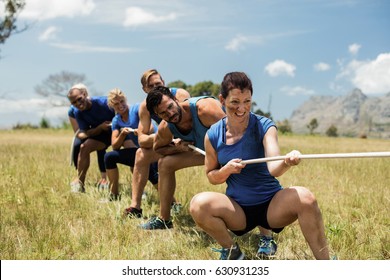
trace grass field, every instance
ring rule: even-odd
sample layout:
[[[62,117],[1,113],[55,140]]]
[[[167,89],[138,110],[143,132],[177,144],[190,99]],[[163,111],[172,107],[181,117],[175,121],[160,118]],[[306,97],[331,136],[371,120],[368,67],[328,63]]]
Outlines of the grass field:
[[[76,174],[74,168],[69,165],[69,152],[72,135],[71,130],[23,130],[19,131],[0,131],[0,219],[0,259],[5,260],[55,260],[62,259],[99,260],[192,259],[216,259],[220,256],[210,249],[219,246],[195,225],[188,211],[188,204],[193,195],[204,190],[224,191],[224,185],[213,186],[208,183],[203,167],[190,168],[177,172],[177,183],[176,196],[184,206],[182,212],[174,218],[174,230],[144,231],[137,228],[141,220],[123,219],[120,214],[130,203],[130,191],[131,173],[127,167],[120,166],[120,180],[123,193],[121,201],[105,203],[99,201],[108,194],[98,191],[94,185],[99,176],[95,154],[93,154],[87,178],[86,194],[75,194],[70,192],[69,184]],[[279,179],[284,187],[299,185],[305,186],[316,194],[322,212],[331,253],[340,259],[357,260],[390,260],[390,158],[374,159],[353,159],[307,160],[292,169]],[[390,141],[375,139],[329,138],[314,136],[280,136],[279,141],[283,154],[295,148],[304,154],[319,153],[390,151]],[[277,235],[278,249],[276,260],[314,259],[305,241],[296,222]],[[254,231],[236,239],[248,258],[256,259],[258,232]],[[147,185],[148,197],[143,203],[144,215],[149,216],[158,214],[158,196],[151,186]]]

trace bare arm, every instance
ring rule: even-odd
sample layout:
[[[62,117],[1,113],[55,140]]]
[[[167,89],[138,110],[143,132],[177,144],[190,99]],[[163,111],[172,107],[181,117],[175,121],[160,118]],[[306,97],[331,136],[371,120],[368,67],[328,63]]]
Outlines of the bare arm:
[[[169,155],[191,150],[188,146],[188,144],[193,144],[179,139],[173,139],[173,135],[170,130],[167,122],[163,120],[160,124],[158,128],[158,131],[156,135],[154,143],[153,148],[156,152],[162,155]]]
[[[146,107],[146,101],[144,100],[141,104],[139,110],[139,119],[140,119],[138,127],[138,140],[140,147],[145,148],[152,148],[155,136],[155,134],[151,134],[151,126],[152,126],[150,114]]]
[[[278,177],[284,174],[291,166],[299,164],[300,160],[298,157],[300,154],[300,152],[294,150],[286,155],[290,156],[283,161],[279,161],[267,162],[267,166],[270,173],[273,177]],[[265,158],[266,157],[280,156],[280,151],[278,142],[277,131],[278,130],[274,127],[269,128],[264,137],[263,142],[265,154]]]
[[[79,127],[76,119],[72,117],[69,117],[69,121],[72,127],[74,134],[79,128]]]
[[[206,150],[205,162],[206,174],[210,183],[214,185],[224,183],[228,178],[232,174],[236,174],[241,172],[241,170],[247,165],[240,163],[242,159],[234,159],[230,160],[227,164],[221,167],[218,161],[217,153],[216,152],[211,144],[207,134],[206,133],[205,140],[205,152]]]
[[[225,117],[225,113],[222,109],[222,105],[221,104],[218,100],[210,98],[204,98],[206,99],[202,99],[197,102],[198,116],[200,120],[204,126],[209,127],[224,117]]]

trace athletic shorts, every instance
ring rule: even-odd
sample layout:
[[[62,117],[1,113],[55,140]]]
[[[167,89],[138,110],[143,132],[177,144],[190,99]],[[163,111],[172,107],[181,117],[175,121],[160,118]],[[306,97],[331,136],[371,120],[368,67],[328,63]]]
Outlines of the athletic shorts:
[[[106,148],[110,146],[111,144],[111,128],[108,132],[104,131],[98,135],[93,136],[89,137],[89,139],[93,139],[99,141],[99,142],[103,142],[106,146]]]
[[[270,199],[269,201],[261,204],[250,206],[244,206],[240,205],[244,212],[246,217],[246,228],[243,230],[236,230],[238,231],[232,230],[232,231],[235,235],[240,236],[245,234],[254,229],[255,227],[260,226],[264,228],[269,229],[276,233],[282,232],[281,231],[285,228],[271,228],[268,223],[267,218],[267,214],[269,205],[271,201]]]

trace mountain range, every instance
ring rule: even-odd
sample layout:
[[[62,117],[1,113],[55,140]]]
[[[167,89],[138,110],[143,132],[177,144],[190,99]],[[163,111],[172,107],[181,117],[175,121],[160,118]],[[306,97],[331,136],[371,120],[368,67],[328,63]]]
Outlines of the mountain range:
[[[313,119],[316,119],[318,126],[313,131],[314,133],[325,134],[328,129],[332,126],[337,127],[337,134],[341,136],[362,137],[390,138],[390,92],[384,96],[369,97],[360,90],[356,88],[344,96],[313,96],[294,111],[293,112],[289,121],[292,131],[299,134],[310,132],[308,126]]]

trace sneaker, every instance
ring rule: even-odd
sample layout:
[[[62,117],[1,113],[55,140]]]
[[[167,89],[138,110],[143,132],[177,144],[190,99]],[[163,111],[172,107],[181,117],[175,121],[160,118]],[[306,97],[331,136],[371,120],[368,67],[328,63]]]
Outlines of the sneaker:
[[[124,210],[124,216],[131,218],[142,218],[142,209],[132,208],[134,207],[129,207]]]
[[[103,179],[101,179],[97,184],[98,191],[99,190],[108,190],[109,188],[109,184],[107,180]]]
[[[244,253],[242,253],[240,249],[238,244],[235,244],[235,246],[230,248],[225,248],[217,249],[213,248],[211,249],[215,252],[219,252],[221,254],[219,259],[222,260],[243,260],[245,257]]]
[[[147,230],[152,230],[165,229],[169,229],[173,228],[173,224],[171,220],[165,221],[158,217],[154,217],[149,220],[149,221],[145,223],[140,225],[141,228]]]
[[[276,253],[277,249],[277,245],[274,239],[273,240],[273,236],[270,236],[260,235],[259,246],[257,253],[257,256],[263,258],[267,258],[274,257]]]
[[[177,215],[181,212],[182,208],[182,205],[179,203],[173,202],[171,205],[171,214],[172,216]]]
[[[76,193],[85,193],[85,189],[83,185],[79,182],[71,182],[70,186],[71,188],[71,192]]]
[[[114,194],[110,192],[108,199],[110,201],[120,201],[121,199],[121,194]],[[141,212],[142,214],[142,209]]]

